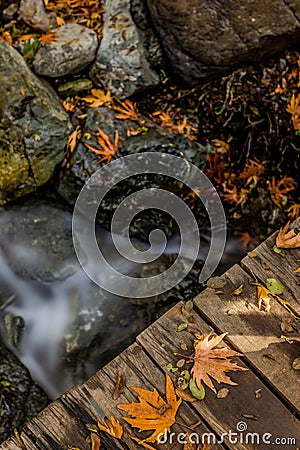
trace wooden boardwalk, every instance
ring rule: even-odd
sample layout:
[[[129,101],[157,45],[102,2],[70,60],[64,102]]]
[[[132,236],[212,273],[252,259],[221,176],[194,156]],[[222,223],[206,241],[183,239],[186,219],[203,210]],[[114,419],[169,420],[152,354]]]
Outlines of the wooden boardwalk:
[[[171,442],[152,446],[158,449],[183,449],[183,444],[177,442],[178,433],[187,432],[186,425],[201,437],[203,433],[210,433],[218,438],[224,433],[241,431],[238,435],[238,442],[234,442],[234,438],[210,445],[210,449],[300,449],[300,371],[292,367],[293,360],[300,357],[300,324],[286,308],[275,300],[271,300],[271,311],[267,313],[258,309],[255,285],[249,284],[249,280],[254,279],[263,282],[269,277],[278,279],[284,287],[282,298],[289,302],[293,311],[300,316],[300,278],[294,271],[300,264],[300,249],[284,250],[284,256],[273,251],[275,240],[274,234],[255,250],[256,257],[248,256],[221,276],[227,281],[223,290],[207,288],[195,298],[191,324],[181,303],[178,304],[136,338],[136,342],[82,385],[74,387],[54,402],[24,427],[18,438],[13,437],[0,445],[1,450],[9,450],[21,448],[31,450],[53,449],[62,450],[73,449],[88,450],[92,448],[87,425],[96,426],[101,419],[99,406],[108,418],[112,415],[120,420],[126,430],[121,442],[100,431],[101,449],[139,449],[144,448],[131,440],[130,435],[140,438],[148,434],[138,432],[123,421],[121,411],[117,409],[117,404],[137,401],[137,397],[129,387],[134,386],[157,390],[163,397],[165,392],[165,368],[168,363],[175,365],[181,357],[173,353],[191,354],[193,346],[193,330],[205,334],[212,330],[219,334],[227,331],[226,345],[246,355],[238,359],[241,366],[246,366],[249,371],[230,373],[237,386],[221,385],[230,389],[226,398],[219,398],[207,387],[205,400],[189,403],[183,402],[178,411],[172,430],[176,435]],[[118,371],[124,372],[127,386],[117,400],[112,399]],[[253,441],[249,435],[246,443],[246,433],[257,433],[261,442]],[[183,322],[189,323],[186,330],[178,332],[176,327]],[[244,287],[242,294],[232,295],[233,291],[243,283]],[[248,428],[242,433],[242,426]]]

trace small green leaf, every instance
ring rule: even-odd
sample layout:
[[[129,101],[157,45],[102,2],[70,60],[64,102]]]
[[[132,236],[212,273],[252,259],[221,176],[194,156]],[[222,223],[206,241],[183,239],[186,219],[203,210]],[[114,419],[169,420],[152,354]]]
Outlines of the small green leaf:
[[[203,385],[201,383],[201,388],[199,389],[196,383],[193,379],[190,379],[189,384],[189,388],[192,395],[199,400],[203,400],[205,396],[205,389]]]
[[[5,387],[9,387],[10,386],[10,382],[6,381],[7,380],[3,380],[1,381],[0,382],[1,386]]]
[[[177,367],[173,367],[172,363],[169,363],[165,368],[168,372],[172,372],[173,373],[179,370],[178,369]]]
[[[275,246],[274,245],[273,250],[274,252],[278,254],[281,254],[282,253],[282,249],[280,249]]]
[[[190,300],[186,302],[184,306],[184,308],[187,312],[191,312],[193,309],[193,302],[194,301]]]
[[[274,278],[267,278],[266,281],[266,286],[269,291],[273,294],[278,295],[283,293],[284,291],[284,289],[282,285],[279,281]]]
[[[177,328],[177,332],[180,332],[186,329],[188,325],[186,324],[188,323],[186,323],[182,322],[184,323],[179,324]]]

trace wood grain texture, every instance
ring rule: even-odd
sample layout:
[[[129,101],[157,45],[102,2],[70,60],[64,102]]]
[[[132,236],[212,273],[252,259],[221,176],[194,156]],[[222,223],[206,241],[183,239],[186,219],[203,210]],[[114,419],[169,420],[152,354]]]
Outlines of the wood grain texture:
[[[246,359],[254,371],[261,376],[269,386],[276,390],[279,396],[289,403],[293,410],[299,411],[300,405],[300,392],[297,388],[299,381],[299,371],[292,369],[292,361],[300,355],[300,346],[299,323],[293,316],[274,300],[271,304],[271,309],[269,313],[259,310],[257,305],[256,286],[249,285],[248,280],[252,277],[237,265],[230,269],[222,276],[227,283],[222,294],[218,294],[212,289],[207,289],[196,297],[195,304],[199,312],[220,332],[229,332],[228,340],[235,349],[245,354]],[[283,322],[289,322],[294,328],[294,333],[284,333],[281,328]],[[240,296],[230,295],[240,284],[244,284],[244,291]]]
[[[295,436],[300,436],[300,424],[291,413],[253,372],[249,371],[232,373],[231,377],[239,386],[220,385],[215,383],[218,390],[223,387],[229,387],[229,395],[223,399],[218,399],[210,389],[206,387],[206,396],[204,401],[193,403],[192,407],[200,414],[202,414],[219,436],[231,430],[235,433],[238,422],[243,421],[247,423],[248,431],[263,434],[269,432],[274,434],[282,432],[286,435]],[[194,311],[192,324],[187,321],[187,316],[182,314],[180,303],[138,336],[138,341],[145,350],[160,366],[164,367],[170,362],[175,366],[182,356],[173,354],[178,352],[187,356],[193,354],[194,331],[206,335],[212,328]],[[247,449],[266,448],[262,445],[253,445],[246,443],[233,444],[225,440],[226,445],[233,449]],[[183,322],[188,323],[188,328],[180,333],[176,332],[178,324]],[[224,331],[229,331],[228,341],[233,339],[234,329],[228,324]],[[181,370],[191,368],[191,364],[186,364]],[[244,366],[243,362],[244,358],[238,359],[239,365]],[[189,349],[185,352],[181,349],[181,345]],[[257,399],[255,393],[259,390],[260,398]],[[289,446],[290,450],[295,447]],[[218,315],[223,313],[218,311]]]

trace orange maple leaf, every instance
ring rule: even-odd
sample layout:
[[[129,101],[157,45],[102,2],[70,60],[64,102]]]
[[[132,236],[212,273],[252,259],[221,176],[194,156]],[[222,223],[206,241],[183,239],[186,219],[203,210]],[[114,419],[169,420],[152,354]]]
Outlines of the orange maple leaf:
[[[46,44],[51,44],[53,42],[57,41],[57,35],[55,31],[50,31],[46,34],[43,34],[39,39],[41,43],[42,47],[43,46]]]
[[[144,122],[140,117],[137,111],[136,110],[136,104],[127,99],[123,102],[122,103],[119,99],[118,102],[119,102],[121,106],[115,105],[112,106],[112,109],[118,112],[118,114],[116,114],[116,118],[121,119],[135,121],[139,123],[143,123]]]
[[[103,155],[105,156],[95,164],[97,165],[100,163],[105,160],[109,163],[114,155],[117,153],[119,146],[119,134],[117,129],[115,132],[115,141],[114,143],[112,142],[110,137],[103,131],[99,128],[98,129],[98,135],[96,135],[97,143],[103,148],[101,149],[97,148],[90,145],[86,143],[84,143],[85,146],[96,154]]]
[[[292,221],[297,219],[300,215],[300,204],[298,203],[296,204],[294,204],[289,207],[288,210],[287,209],[289,219],[292,220]]]
[[[219,139],[212,140],[215,151],[208,154],[206,172],[207,176],[218,184],[222,184],[229,179],[231,171],[230,164],[230,148],[229,144]]]
[[[23,35],[19,37],[18,38],[18,43],[19,43],[33,39],[35,40],[38,39],[37,36],[37,34],[26,34],[24,35]]]
[[[91,94],[81,99],[90,104],[88,105],[93,108],[101,106],[107,103],[113,102],[112,101],[112,97],[110,91],[105,92],[104,90],[100,89],[93,89],[91,90]]]
[[[272,200],[276,206],[281,207],[286,196],[284,195],[296,188],[297,184],[294,178],[285,176],[277,182],[276,181],[274,176],[273,175],[271,182],[269,182],[268,188],[270,191]]]
[[[177,411],[182,401],[181,398],[177,399],[173,383],[168,373],[166,376],[166,401],[159,395],[156,389],[151,391],[135,387],[131,389],[139,395],[139,403],[133,402],[129,404],[122,404],[118,405],[118,408],[128,413],[132,418],[123,417],[130,425],[139,429],[139,431],[146,431],[155,430],[148,438],[138,441],[138,443],[142,445],[148,442],[153,443],[159,440],[160,435],[170,431],[171,426],[175,423],[175,419]]]
[[[297,99],[294,94],[293,94],[289,104],[288,105],[286,109],[287,112],[292,115],[292,120],[294,129],[296,130],[300,130],[300,94],[298,94]]]
[[[99,430],[104,432],[120,440],[123,434],[123,428],[119,421],[112,416],[111,416],[110,420],[106,417],[104,420],[106,426],[102,425],[99,421],[98,426]]]
[[[300,246],[300,232],[296,233],[294,229],[289,230],[288,232],[289,226],[289,221],[284,227],[280,229],[278,234],[276,238],[276,247],[279,248],[299,248]]]
[[[230,203],[234,203],[238,205],[240,205],[238,204],[244,205],[248,198],[249,190],[245,188],[241,188],[240,192],[237,191],[237,188],[235,184],[231,190],[230,191],[227,187],[227,192],[223,194],[223,196],[224,200],[229,202]]]
[[[62,101],[62,104],[65,110],[69,112],[71,112],[75,109],[76,105],[76,99],[73,97],[71,97],[66,100]]]
[[[168,112],[157,111],[153,113],[152,118],[157,121],[156,116],[157,116],[161,126],[165,128],[169,131],[171,131],[177,134],[185,135],[188,139],[194,140],[196,136],[191,136],[191,132],[196,130],[197,129],[187,122],[187,118],[183,117],[182,121],[178,119],[175,123],[175,118],[171,117],[170,113]]]
[[[71,153],[73,152],[76,146],[78,140],[79,130],[77,127],[69,136],[67,142],[67,150]]]
[[[234,382],[225,373],[229,371],[239,371],[237,370],[245,371],[246,369],[237,365],[237,363],[233,363],[229,358],[235,356],[243,356],[242,354],[225,347],[221,348],[215,348],[223,339],[227,333],[224,333],[219,336],[215,336],[210,339],[211,333],[204,336],[196,334],[196,338],[200,340],[196,344],[195,349],[194,364],[191,370],[191,373],[198,387],[200,388],[203,381],[212,391],[216,393],[216,390],[210,378],[214,379],[219,383],[223,382],[232,385],[238,384]]]
[[[246,164],[243,170],[239,175],[238,178],[241,179],[247,179],[246,184],[246,186],[250,184],[252,181],[254,184],[254,186],[256,186],[258,181],[259,176],[263,174],[265,170],[265,168],[260,162],[253,160],[249,160]]]

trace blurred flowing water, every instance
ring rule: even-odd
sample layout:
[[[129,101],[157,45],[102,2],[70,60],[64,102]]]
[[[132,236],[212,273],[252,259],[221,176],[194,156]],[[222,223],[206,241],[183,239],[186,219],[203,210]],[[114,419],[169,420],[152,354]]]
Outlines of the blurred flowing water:
[[[72,245],[71,226],[72,216],[70,212],[41,203],[34,205],[0,209],[0,326],[1,336],[6,345],[14,352],[30,371],[32,376],[44,389],[51,398],[55,398],[74,384],[82,382],[132,342],[135,336],[162,312],[167,295],[161,295],[156,298],[132,300],[107,293],[92,282],[79,265]],[[103,251],[114,267],[126,274],[139,274],[139,266],[119,258],[114,248],[110,233],[99,227],[97,232]],[[232,237],[228,242],[218,272],[222,272],[241,259],[243,251],[239,240]],[[177,254],[180,246],[180,236],[176,235],[169,239],[161,265],[161,271],[171,263],[167,256]],[[198,258],[204,260],[209,247],[209,236],[202,236]],[[136,241],[137,246],[144,249],[146,244]],[[185,251],[185,257],[189,257],[188,247]],[[150,275],[153,270],[153,263],[149,270]]]

